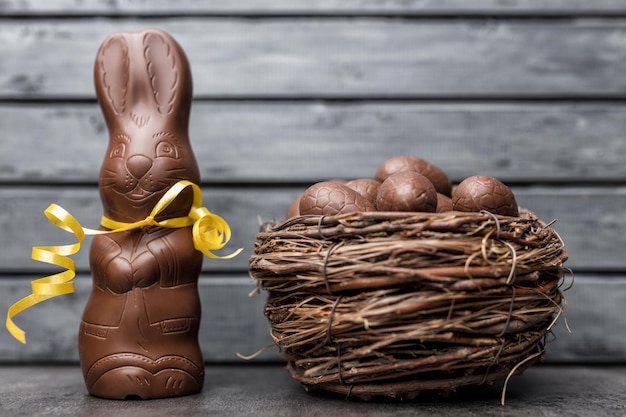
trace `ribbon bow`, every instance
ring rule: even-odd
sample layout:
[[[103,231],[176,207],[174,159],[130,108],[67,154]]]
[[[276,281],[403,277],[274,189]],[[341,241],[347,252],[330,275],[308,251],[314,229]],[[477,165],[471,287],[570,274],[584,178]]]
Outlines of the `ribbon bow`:
[[[230,241],[231,233],[228,223],[222,218],[202,206],[202,196],[200,188],[190,181],[183,180],[173,185],[155,205],[151,212],[145,219],[131,223],[118,222],[102,216],[101,225],[110,230],[100,230],[84,228],[69,212],[55,204],[51,204],[44,212],[47,218],[58,227],[76,236],[77,242],[73,244],[54,246],[33,246],[31,259],[62,267],[65,271],[34,280],[31,285],[33,293],[14,303],[8,310],[6,326],[11,335],[21,342],[26,344],[25,333],[12,321],[13,317],[26,309],[50,298],[65,294],[73,293],[75,289],[72,280],[76,274],[75,262],[69,256],[78,253],[86,235],[95,235],[115,233],[135,229],[146,226],[156,226],[168,228],[181,228],[193,225],[192,236],[195,248],[209,258],[230,259],[239,254],[244,248],[238,249],[229,255],[221,256],[216,255],[211,251],[221,249]],[[186,187],[191,187],[193,192],[192,206],[187,216],[158,221],[154,219],[167,208]]]

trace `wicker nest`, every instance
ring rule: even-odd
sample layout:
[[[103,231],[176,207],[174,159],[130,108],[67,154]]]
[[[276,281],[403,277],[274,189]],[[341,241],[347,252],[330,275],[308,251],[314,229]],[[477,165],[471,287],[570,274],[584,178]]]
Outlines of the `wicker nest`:
[[[545,355],[545,337],[563,309],[564,301],[560,287],[563,280],[563,262],[568,258],[562,240],[554,230],[523,209],[519,217],[496,216],[490,213],[413,213],[369,212],[331,216],[302,216],[267,225],[258,234],[255,252],[250,261],[250,274],[269,294],[265,309],[274,342],[285,354],[291,376],[302,384],[366,400],[378,397],[410,399],[427,392],[448,393],[460,387],[488,384],[520,372]]]

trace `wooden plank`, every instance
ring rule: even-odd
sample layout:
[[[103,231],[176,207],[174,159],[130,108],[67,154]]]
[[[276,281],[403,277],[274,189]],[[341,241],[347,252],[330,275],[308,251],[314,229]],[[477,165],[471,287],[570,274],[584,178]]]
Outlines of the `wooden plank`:
[[[184,13],[265,14],[368,13],[395,13],[404,15],[468,13],[496,13],[500,14],[529,13],[543,14],[552,13],[590,13],[624,11],[624,4],[619,0],[596,0],[592,2],[581,0],[552,0],[548,2],[537,0],[519,0],[503,2],[496,0],[474,0],[470,3],[465,0],[435,0],[412,2],[401,0],[320,0],[305,2],[295,2],[291,0],[240,0],[236,2],[180,0],[175,3],[159,1],[155,2],[140,2],[129,0],[118,0],[114,2],[105,2],[97,0],[4,0],[0,5],[0,14],[21,14],[62,13],[67,15],[88,13],[93,14],[179,14]]]
[[[203,304],[200,334],[204,359],[209,362],[232,362],[239,361],[237,354],[249,355],[271,343],[268,324],[263,315],[263,306],[265,298],[261,296],[248,297],[257,286],[254,282],[241,276],[237,280],[206,275],[202,277],[199,286],[200,295]],[[15,323],[26,332],[27,342],[25,346],[17,341],[6,331],[0,331],[0,362],[61,361],[77,361],[77,335],[79,322],[91,288],[91,278],[80,275],[76,280],[76,293],[66,296],[58,297],[33,307],[16,316]],[[13,280],[0,279],[0,305],[4,308],[28,294],[29,287],[24,279]],[[263,356],[266,360],[275,356],[268,352]]]
[[[565,293],[567,303],[564,319],[557,323],[554,329],[554,340],[548,346],[548,360],[552,362],[600,362],[609,363],[624,362],[626,358],[626,334],[623,330],[626,326],[626,319],[623,313],[623,307],[626,302],[626,282],[621,275],[617,277],[607,277],[600,275],[575,274],[574,286]]]
[[[626,224],[622,221],[626,216],[626,187],[558,187],[513,187],[518,203],[532,210],[542,219],[547,222],[558,219],[554,227],[564,240],[570,257],[566,265],[578,271],[626,271],[626,260],[623,255],[623,250],[626,245]],[[84,226],[94,228],[98,226],[101,214],[101,208],[97,187],[7,187],[0,188],[0,241],[0,271],[13,273],[50,271],[51,266],[30,260],[31,246],[38,245],[69,244],[75,241],[72,236],[50,224],[41,212],[51,203],[59,204],[74,215]],[[206,260],[204,264],[205,271],[246,271],[260,222],[282,219],[290,203],[303,189],[295,187],[239,188],[220,188],[204,187],[204,203],[209,210],[224,217],[231,225],[233,237],[223,255],[239,247],[244,247],[243,253],[231,260]],[[75,257],[79,269],[87,271],[88,238],[84,249]]]
[[[621,181],[626,175],[623,157],[626,151],[626,105],[618,103],[565,104],[557,103],[528,103],[524,104],[377,102],[347,103],[269,102],[212,102],[196,101],[193,106],[190,134],[205,183],[280,182],[289,181],[310,183],[323,177],[334,178],[371,177],[383,159],[398,155],[418,155],[442,167],[455,181],[479,173],[497,177],[506,182],[601,181]],[[97,104],[58,104],[52,105],[0,104],[0,126],[11,127],[6,139],[0,143],[0,182],[96,182],[100,165],[108,142],[108,135]]]
[[[0,27],[0,98],[93,98],[92,67],[97,48],[107,35],[117,31],[159,27],[171,33],[187,52],[195,78],[195,92],[198,97],[238,98],[243,97],[305,97],[309,98],[342,97],[489,97],[622,97],[626,91],[626,84],[619,82],[626,71],[626,49],[622,46],[626,31],[626,19],[530,20],[515,21],[469,20],[418,21],[403,19],[257,19],[188,17],[175,19],[113,19],[7,20]]]
[[[574,286],[564,294],[569,302],[564,315],[553,329],[556,337],[548,346],[548,362],[598,363],[624,362],[626,358],[626,334],[621,330],[626,325],[622,307],[626,301],[626,276],[622,275],[609,278],[598,275],[576,275]],[[249,293],[255,289],[255,283],[242,275],[238,278],[227,278],[205,274],[201,279],[199,288],[203,305],[203,311],[200,340],[205,360],[209,362],[242,362],[235,354],[249,355],[271,344],[268,324],[263,314],[263,305],[267,294],[263,293],[249,297]],[[26,310],[15,318],[15,322],[27,332],[27,345],[22,345],[11,337],[7,331],[0,331],[0,362],[64,362],[77,360],[77,349],[76,342],[78,325],[91,285],[89,277],[81,276],[76,280],[77,293],[52,299]],[[0,279],[0,304],[3,312],[11,304],[27,294],[30,288],[26,278],[22,279]],[[256,360],[271,361],[278,359],[276,348],[272,348]],[[572,332],[566,329],[564,316]]]

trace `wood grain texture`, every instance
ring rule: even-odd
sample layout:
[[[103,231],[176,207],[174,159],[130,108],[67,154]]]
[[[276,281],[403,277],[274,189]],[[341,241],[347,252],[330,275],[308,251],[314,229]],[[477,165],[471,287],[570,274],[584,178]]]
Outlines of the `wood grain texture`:
[[[251,19],[189,17],[174,19],[132,19],[6,20],[0,27],[0,98],[93,98],[92,71],[95,52],[106,36],[113,32],[151,27],[158,27],[171,33],[186,51],[192,66],[196,96],[229,98],[252,97],[288,98],[293,97],[488,97],[620,97],[626,92],[626,49],[623,45],[626,34],[626,19],[585,19],[545,21],[462,20],[416,21],[400,19]]]
[[[405,15],[438,14],[503,13],[510,14],[531,12],[535,14],[566,13],[586,14],[590,13],[623,11],[625,5],[619,0],[596,0],[592,2],[583,0],[552,0],[548,2],[537,0],[511,0],[506,2],[495,0],[430,0],[423,1],[389,0],[321,0],[301,2],[290,0],[239,0],[235,2],[215,0],[202,1],[188,0],[179,0],[175,2],[161,1],[148,1],[118,0],[114,2],[95,0],[4,0],[0,5],[0,14],[10,14],[61,13],[68,15],[84,13],[103,14],[161,14],[200,13],[261,14],[270,13],[274,14],[357,13],[396,13]]]
[[[578,271],[626,271],[626,260],[622,254],[626,243],[626,189],[622,187],[608,188],[514,187],[518,204],[533,211],[546,222],[558,219],[554,227],[564,240],[570,256],[566,266]],[[0,245],[0,272],[13,273],[20,271],[51,271],[48,265],[30,259],[31,247],[36,245],[68,244],[75,241],[74,237],[49,223],[42,212],[51,202],[60,205],[71,213],[86,227],[97,228],[102,213],[97,188],[91,187],[34,187],[22,188],[4,187],[0,189]],[[222,254],[229,253],[240,246],[244,248],[242,254],[231,260],[205,260],[204,267],[206,271],[247,271],[249,258],[252,254],[256,234],[259,229],[260,221],[282,220],[292,200],[304,189],[294,188],[219,188],[203,187],[204,203],[209,210],[222,216],[228,221],[232,229],[232,239]],[[85,246],[75,257],[79,270],[88,270],[87,261],[89,238]]]
[[[601,276],[580,274],[576,276],[574,286],[564,293],[569,304],[554,329],[554,337],[548,346],[548,361],[553,362],[626,362],[626,334],[618,329],[623,329],[626,324],[621,307],[626,301],[626,276],[619,276],[607,279]],[[255,283],[242,275],[238,278],[215,275],[203,275],[199,285],[203,308],[200,337],[204,357],[206,362],[231,362],[244,363],[236,354],[250,355],[267,346],[273,346],[269,332],[269,325],[263,314],[266,293],[248,296],[255,288]],[[27,332],[27,345],[22,345],[16,341],[5,331],[0,332],[0,362],[77,362],[77,331],[79,322],[91,285],[89,277],[82,275],[76,279],[77,293],[52,299],[33,307],[17,316],[14,321]],[[3,312],[11,303],[28,294],[29,288],[27,278],[0,280],[0,306]],[[261,361],[279,361],[276,348],[272,347],[256,360]],[[571,331],[566,328],[565,317]]]
[[[257,284],[241,276],[237,279],[214,276],[201,276],[199,290],[202,303],[202,319],[200,333],[204,359],[209,362],[243,362],[237,357],[237,353],[249,355],[271,343],[268,326],[263,315],[263,296],[248,297],[250,293],[255,290]],[[76,292],[67,296],[61,296],[35,306],[15,317],[15,323],[26,332],[27,344],[23,345],[12,338],[8,332],[0,330],[0,362],[47,361],[77,361],[78,325],[91,288],[91,279],[87,276],[80,276],[75,280]],[[28,295],[29,287],[24,279],[12,280],[2,279],[0,283],[0,303],[3,312],[14,302],[24,296]],[[267,359],[273,356],[269,353],[263,356]]]
[[[626,105],[605,103],[573,104],[528,103],[524,104],[377,102],[339,103],[276,102],[212,102],[196,101],[192,108],[190,135],[204,183],[280,183],[286,181],[308,183],[324,178],[346,178],[372,177],[379,164],[386,158],[399,155],[418,155],[441,167],[455,181],[477,174],[496,176],[505,182],[620,181],[626,177],[626,165],[623,156],[626,152]],[[0,104],[0,126],[11,126],[9,135],[0,143],[0,182],[96,182],[108,140],[103,118],[96,104],[66,104],[55,105],[35,104]]]

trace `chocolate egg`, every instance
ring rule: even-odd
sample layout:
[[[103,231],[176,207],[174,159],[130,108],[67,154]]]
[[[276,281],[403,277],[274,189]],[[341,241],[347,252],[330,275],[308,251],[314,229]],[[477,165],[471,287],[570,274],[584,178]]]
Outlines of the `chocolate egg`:
[[[413,171],[404,171],[389,176],[386,180],[381,183],[377,197],[376,208],[380,211],[398,211],[421,212],[435,212],[437,207],[437,193],[433,184],[423,175]]]
[[[477,212],[485,210],[495,214],[510,216],[518,216],[518,207],[513,193],[510,188],[497,179],[489,176],[473,176],[465,179],[455,188],[452,198],[453,209],[466,212]]]
[[[378,192],[380,186],[380,182],[373,179],[366,178],[362,179],[358,179],[347,181],[344,185],[352,189],[368,200],[373,205],[375,205]]]
[[[300,215],[299,206],[302,195],[298,195],[294,201],[293,201],[288,210],[285,218],[287,219],[298,216]]]
[[[320,182],[309,187],[302,195],[299,205],[299,210],[301,215],[331,215],[355,212],[376,211],[375,207],[367,200],[354,190],[342,184],[334,182]]]
[[[436,211],[437,213],[441,213],[451,211],[453,210],[452,206],[452,202],[451,198],[447,196],[440,193],[437,193],[437,207]]]
[[[451,196],[451,183],[449,177],[438,167],[421,158],[413,156],[399,156],[388,159],[381,164],[377,170],[375,178],[379,181],[383,181],[391,175],[400,172],[409,171],[413,171],[421,174],[428,178],[435,187],[436,191],[447,196]]]

